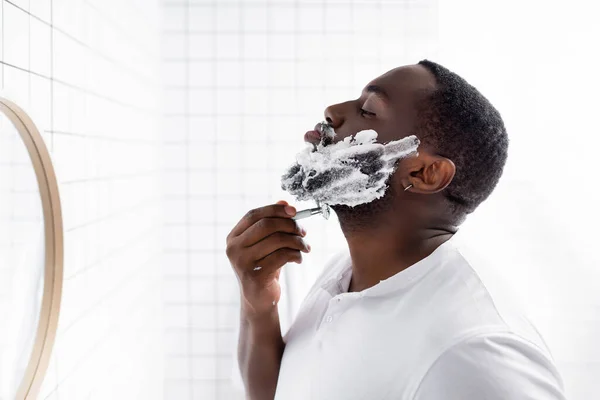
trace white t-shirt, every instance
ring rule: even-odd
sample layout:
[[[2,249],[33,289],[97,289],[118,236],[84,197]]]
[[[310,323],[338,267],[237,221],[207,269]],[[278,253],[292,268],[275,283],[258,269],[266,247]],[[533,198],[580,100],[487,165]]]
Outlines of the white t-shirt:
[[[564,399],[562,381],[545,344],[531,324],[514,309],[501,307],[457,248],[449,240],[428,257],[399,273],[362,292],[347,293],[351,275],[351,259],[347,252],[330,262],[305,299],[296,319],[284,337],[286,345],[281,365],[276,395],[276,400],[380,400],[553,400]]]

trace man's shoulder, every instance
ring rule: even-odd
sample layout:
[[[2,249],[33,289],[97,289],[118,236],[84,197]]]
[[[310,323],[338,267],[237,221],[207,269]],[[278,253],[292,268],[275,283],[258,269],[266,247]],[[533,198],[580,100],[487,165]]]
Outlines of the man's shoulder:
[[[450,340],[454,340],[465,337],[472,332],[490,332],[499,333],[510,332],[535,344],[541,348],[546,348],[543,340],[526,314],[525,309],[512,289],[510,283],[495,272],[496,266],[484,257],[476,257],[462,246],[454,245],[454,251],[448,253],[448,258],[444,267],[438,269],[438,276],[434,277],[438,286],[430,288],[432,301],[439,305],[441,312],[433,329]]]
[[[511,332],[492,332],[474,334],[465,338],[451,346],[441,353],[430,366],[421,380],[414,398],[420,400],[444,398],[450,400],[470,398],[503,399],[532,398],[564,400],[562,379],[553,362],[546,351],[522,336]]]

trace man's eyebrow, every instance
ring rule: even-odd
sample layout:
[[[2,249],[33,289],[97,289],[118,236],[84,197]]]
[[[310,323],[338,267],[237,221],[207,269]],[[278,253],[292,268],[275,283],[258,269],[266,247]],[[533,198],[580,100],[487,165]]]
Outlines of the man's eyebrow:
[[[372,93],[377,94],[386,99],[389,98],[389,97],[385,91],[384,89],[377,85],[369,85],[363,90],[367,93]]]

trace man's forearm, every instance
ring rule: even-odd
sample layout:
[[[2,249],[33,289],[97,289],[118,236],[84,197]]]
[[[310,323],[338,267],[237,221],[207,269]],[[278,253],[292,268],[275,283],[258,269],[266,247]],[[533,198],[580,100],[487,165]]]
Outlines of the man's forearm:
[[[238,349],[238,357],[239,365],[246,392],[247,398],[251,400],[272,400],[275,394],[281,361],[285,345],[281,333],[279,317],[277,307],[273,307],[273,312],[260,317],[252,316],[242,309],[241,313],[240,330]]]

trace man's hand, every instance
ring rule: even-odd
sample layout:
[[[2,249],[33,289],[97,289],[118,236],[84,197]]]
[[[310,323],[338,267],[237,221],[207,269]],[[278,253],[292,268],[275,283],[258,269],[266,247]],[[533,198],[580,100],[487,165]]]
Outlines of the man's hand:
[[[226,253],[240,283],[242,299],[242,308],[249,317],[258,317],[271,311],[280,298],[281,294],[281,289],[278,281],[281,267],[290,262],[302,263],[302,257],[301,252],[309,253],[310,247],[302,238],[307,234],[292,218],[296,213],[295,208],[290,206],[283,200],[273,205],[269,205],[249,211],[238,223],[228,235]]]

